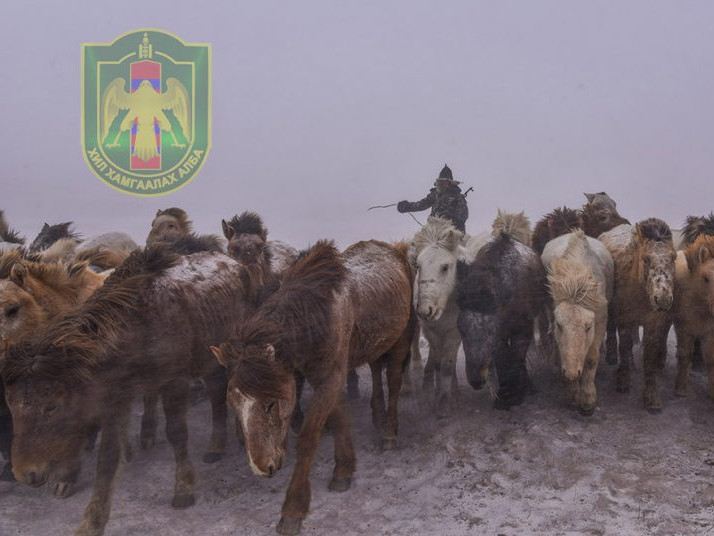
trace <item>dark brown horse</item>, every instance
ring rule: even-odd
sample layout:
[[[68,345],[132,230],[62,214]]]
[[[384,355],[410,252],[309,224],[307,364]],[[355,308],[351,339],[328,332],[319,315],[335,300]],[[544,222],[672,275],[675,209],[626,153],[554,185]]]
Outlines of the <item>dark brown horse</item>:
[[[277,530],[280,534],[296,534],[309,510],[311,494],[309,480],[310,469],[325,424],[333,432],[335,465],[329,489],[343,492],[350,487],[355,467],[355,456],[349,420],[341,401],[341,391],[348,369],[370,362],[374,385],[372,399],[373,422],[382,428],[383,447],[392,448],[397,434],[397,405],[404,364],[407,359],[412,335],[411,296],[411,274],[404,244],[398,247],[374,241],[356,243],[340,255],[331,242],[318,243],[285,272],[280,288],[265,301],[254,316],[244,322],[235,338],[213,350],[218,360],[229,369],[228,401],[241,422],[251,468],[258,475],[270,477],[281,467],[285,454],[288,429],[296,401],[295,372],[302,373],[315,391],[298,436],[296,465],[290,481]],[[386,364],[390,400],[385,411],[381,371]]]
[[[643,345],[644,377],[643,399],[645,408],[651,412],[659,412],[662,408],[657,382],[657,373],[664,367],[667,351],[666,342],[671,322],[670,311],[672,304],[676,253],[673,246],[671,229],[664,221],[652,217],[634,225],[621,225],[598,237],[611,253],[615,268],[614,296],[608,311],[607,359],[609,363],[617,363],[619,341],[619,364],[617,380],[617,392],[626,393],[630,390],[633,334],[641,325],[644,329]]]
[[[102,428],[94,490],[77,533],[82,536],[102,534],[109,517],[112,489],[126,432],[132,398],[148,389],[159,389],[166,417],[166,433],[176,458],[176,478],[173,507],[187,507],[194,503],[195,472],[188,456],[186,414],[189,380],[200,377],[206,380],[213,410],[214,430],[209,450],[219,450],[225,447],[225,373],[210,353],[209,346],[227,339],[245,311],[242,280],[243,269],[237,262],[221,253],[201,253],[178,257],[161,246],[134,253],[78,311],[52,323],[32,343],[13,346],[6,352],[2,368],[9,405],[13,414],[15,438],[13,445],[14,473],[21,482],[35,486],[67,476],[56,472],[68,460],[81,458],[88,427],[99,420]]]
[[[154,220],[152,221],[151,228],[146,240],[146,244],[150,245],[160,241],[170,241],[193,232],[193,224],[188,218],[187,212],[180,208],[174,207],[161,210],[157,210]]]
[[[505,409],[523,402],[527,390],[531,387],[526,366],[526,354],[533,337],[533,327],[536,316],[544,307],[547,294],[545,271],[536,253],[507,234],[500,234],[482,248],[472,263],[467,264],[461,260],[457,266],[457,302],[459,306],[458,328],[461,334],[465,354],[467,378],[472,387],[478,389],[484,386],[491,362],[495,361],[499,384],[498,395],[493,407]]]
[[[566,207],[562,207],[553,210],[536,223],[531,240],[532,247],[538,255],[542,254],[544,248],[547,243],[557,237],[571,232],[575,229],[582,228],[582,223],[578,211]]]

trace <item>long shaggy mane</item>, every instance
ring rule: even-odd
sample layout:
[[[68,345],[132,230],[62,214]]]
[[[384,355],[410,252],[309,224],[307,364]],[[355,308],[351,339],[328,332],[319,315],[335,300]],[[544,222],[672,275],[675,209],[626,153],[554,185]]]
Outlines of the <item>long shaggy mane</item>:
[[[697,238],[701,235],[714,235],[714,211],[707,216],[695,217],[697,216],[688,216],[686,219],[686,224],[682,231],[682,241],[683,245],[687,246],[694,243]]]
[[[70,239],[78,242],[82,239],[80,234],[73,229],[74,222],[70,221],[52,225],[45,224],[40,232],[33,242],[30,247],[30,251],[37,251],[39,248],[39,242],[46,242],[52,244],[61,239]]]
[[[565,207],[555,209],[539,220],[535,226],[532,237],[532,247],[539,255],[542,254],[546,244],[550,241],[573,230],[581,227],[581,219],[578,211]]]
[[[639,235],[645,240],[662,241],[672,240],[672,233],[670,227],[662,220],[655,218],[650,218],[637,223],[636,227]]]
[[[0,371],[7,382],[11,383],[27,377],[38,377],[83,382],[89,381],[94,371],[110,352],[119,350],[122,332],[135,316],[142,291],[153,279],[178,262],[178,257],[160,246],[132,253],[125,263],[121,265],[89,299],[74,312],[54,320],[32,341],[11,347],[7,352]]]
[[[451,221],[435,216],[429,216],[427,223],[413,238],[412,245],[417,255],[425,248],[431,246],[439,247],[450,251],[454,251],[456,247],[461,241],[463,234],[454,227]]]
[[[586,239],[584,232],[580,229],[570,239],[564,255],[560,258],[553,261],[548,271],[547,279],[550,292],[556,304],[563,302],[581,306],[592,311],[596,310],[603,305],[599,284],[594,278],[591,270],[585,262],[584,258]]]
[[[25,243],[25,239],[15,230],[11,229],[5,217],[4,212],[0,210],[0,241],[5,242],[18,244],[22,245]]]
[[[167,248],[173,252],[182,255],[187,255],[202,252],[222,252],[221,242],[219,236],[212,234],[204,235],[200,235],[193,233],[188,234],[166,242]]]
[[[685,249],[684,253],[686,257],[688,267],[691,272],[695,272],[700,266],[700,252],[703,248],[708,250],[709,258],[714,258],[714,236],[710,235],[700,235],[696,240]]]
[[[246,211],[239,215],[235,215],[231,220],[227,222],[228,226],[233,229],[236,235],[245,234],[251,234],[258,235],[263,241],[267,241],[268,232],[263,223],[261,218],[256,212]]]
[[[531,245],[531,223],[529,219],[523,211],[516,213],[508,213],[499,209],[497,215],[493,222],[492,227],[494,236],[503,232],[516,240],[526,245]]]

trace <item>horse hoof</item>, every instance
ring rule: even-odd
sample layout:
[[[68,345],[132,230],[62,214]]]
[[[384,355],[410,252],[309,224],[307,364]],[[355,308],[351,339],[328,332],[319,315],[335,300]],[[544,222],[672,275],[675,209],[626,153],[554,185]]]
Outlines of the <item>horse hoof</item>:
[[[590,408],[578,407],[579,414],[585,417],[589,417],[593,415],[595,410],[595,407]]]
[[[60,482],[56,484],[54,492],[55,497],[60,498],[67,498],[71,493],[71,484],[66,482]]]
[[[662,409],[661,405],[659,406],[655,405],[651,405],[645,408],[651,414],[658,414],[662,413]]]
[[[333,478],[328,485],[329,490],[337,492],[342,492],[346,491],[350,488],[351,484],[351,477]]]
[[[209,464],[215,463],[221,460],[222,459],[222,455],[221,453],[213,452],[209,452],[204,455],[203,460],[204,463]]]
[[[172,507],[179,509],[187,508],[193,506],[195,503],[195,496],[192,494],[183,494],[181,495],[177,495],[173,497],[172,503]]]
[[[130,463],[133,458],[133,450],[130,445],[125,445],[123,449],[122,450],[122,458],[125,464],[126,463]]]
[[[11,482],[15,482],[16,479],[12,471],[12,464],[9,462],[4,465],[4,466],[0,474],[0,481]]]
[[[382,441],[382,450],[385,451],[393,450],[396,446],[396,438],[383,438]]]
[[[142,449],[145,450],[152,449],[155,445],[156,442],[155,437],[141,437],[140,440],[140,444]]]
[[[276,532],[279,534],[288,536],[291,535],[295,535],[300,533],[302,525],[302,519],[290,518],[281,517],[279,522],[276,527]]]

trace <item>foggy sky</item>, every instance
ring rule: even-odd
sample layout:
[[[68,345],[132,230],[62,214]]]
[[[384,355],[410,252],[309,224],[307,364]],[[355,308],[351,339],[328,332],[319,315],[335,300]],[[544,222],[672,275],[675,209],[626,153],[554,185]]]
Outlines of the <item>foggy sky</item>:
[[[712,211],[714,156],[714,3],[702,1],[425,1],[220,2],[123,0],[115,2],[1,2],[0,43],[2,47],[0,203],[12,225],[32,238],[44,222],[74,221],[84,235],[122,229],[143,243],[155,210],[175,205],[186,209],[200,232],[220,232],[220,220],[249,208],[262,214],[272,236],[300,247],[324,237],[337,239],[342,246],[364,238],[398,239],[413,236],[418,224],[394,209],[366,212],[367,206],[423,197],[446,161],[471,192],[467,230],[478,233],[491,223],[497,209],[524,210],[534,220],[559,205],[577,207],[584,202],[583,192],[604,190],[617,200],[620,213],[634,221],[655,215],[678,227],[687,215]],[[157,198],[135,198],[113,190],[94,177],[82,159],[80,140],[80,43],[110,41],[123,32],[143,27],[168,29],[188,41],[213,43],[213,143],[207,162],[194,181],[177,193]],[[427,213],[415,214],[423,223]]]

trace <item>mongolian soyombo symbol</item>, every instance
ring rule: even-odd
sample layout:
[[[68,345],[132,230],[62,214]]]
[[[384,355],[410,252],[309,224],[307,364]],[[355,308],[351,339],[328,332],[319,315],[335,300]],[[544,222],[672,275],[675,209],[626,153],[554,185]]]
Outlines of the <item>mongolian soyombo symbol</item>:
[[[123,192],[141,196],[162,195],[176,190],[191,180],[204,163],[210,147],[210,45],[185,42],[170,33],[153,29],[127,32],[111,43],[86,43],[82,48],[82,141],[85,160],[95,174],[108,185]]]

